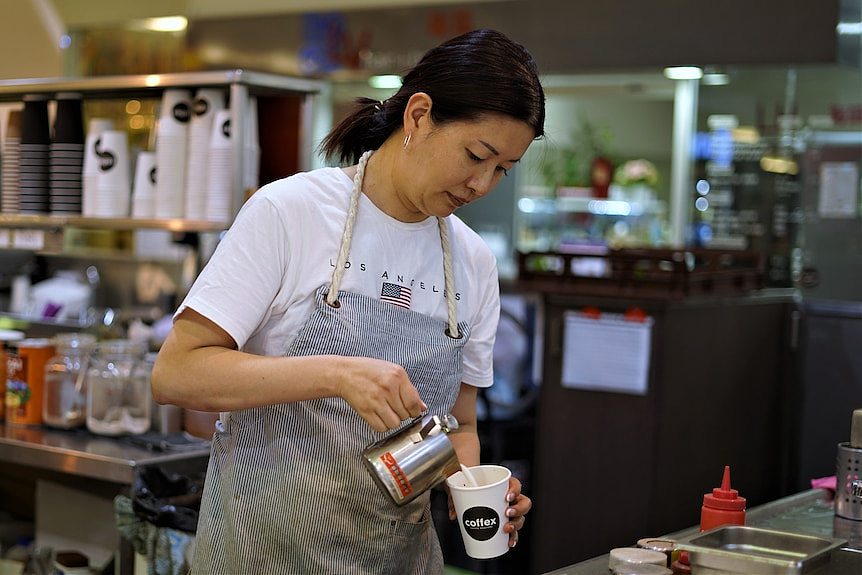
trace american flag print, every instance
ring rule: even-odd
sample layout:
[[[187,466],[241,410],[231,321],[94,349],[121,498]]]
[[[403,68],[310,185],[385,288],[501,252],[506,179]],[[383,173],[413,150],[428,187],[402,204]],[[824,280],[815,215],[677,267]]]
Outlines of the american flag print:
[[[381,300],[410,310],[411,304],[411,292],[410,288],[387,282],[384,282],[382,286],[381,295]]]

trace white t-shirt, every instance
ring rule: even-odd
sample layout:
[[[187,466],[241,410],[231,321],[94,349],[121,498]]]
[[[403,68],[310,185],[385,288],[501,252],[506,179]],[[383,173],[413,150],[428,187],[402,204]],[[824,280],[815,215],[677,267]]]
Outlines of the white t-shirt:
[[[188,307],[210,319],[232,336],[241,350],[261,355],[283,355],[313,310],[316,289],[329,284],[339,250],[353,182],[340,168],[324,168],[302,173],[263,186],[246,203],[176,313]],[[417,223],[403,223],[387,215],[361,194],[348,261],[340,289],[379,298],[385,286],[388,294],[400,292],[402,308],[409,301],[410,309],[447,322],[442,250],[437,220],[432,217]],[[452,254],[458,322],[467,321],[472,331],[463,351],[463,382],[479,387],[492,385],[492,354],[499,314],[499,288],[495,258],[480,237],[455,216],[446,217]]]

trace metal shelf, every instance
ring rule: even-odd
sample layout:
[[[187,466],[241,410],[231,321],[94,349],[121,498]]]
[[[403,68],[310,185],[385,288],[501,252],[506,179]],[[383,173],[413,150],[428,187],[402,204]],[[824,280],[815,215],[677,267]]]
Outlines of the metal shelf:
[[[247,86],[250,95],[295,93],[300,95],[320,93],[325,84],[312,80],[236,69],[234,70],[173,73],[165,74],[81,77],[77,78],[37,78],[0,80],[0,102],[20,101],[23,94],[43,94],[51,96],[63,92],[78,92],[90,98],[121,97],[154,97],[166,89],[175,88],[226,87],[234,85]]]
[[[75,475],[130,485],[134,482],[136,469],[147,466],[182,461],[197,462],[203,469],[209,456],[209,442],[202,441],[188,450],[168,452],[153,452],[130,443],[122,438],[114,438],[97,436],[81,431],[51,430],[39,427],[17,427],[0,423],[0,461],[13,463]]]
[[[103,218],[75,216],[11,214],[0,214],[0,228],[27,229],[39,229],[52,230],[70,227],[84,229],[115,230],[158,229],[179,232],[218,232],[226,229],[230,225],[225,222],[198,221],[181,219],[147,219],[125,218]]]

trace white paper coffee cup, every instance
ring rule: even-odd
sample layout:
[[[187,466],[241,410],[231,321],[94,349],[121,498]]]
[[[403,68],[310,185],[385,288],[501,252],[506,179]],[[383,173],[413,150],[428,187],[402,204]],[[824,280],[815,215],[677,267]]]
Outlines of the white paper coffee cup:
[[[469,468],[478,485],[474,487],[469,486],[464,474],[459,471],[447,478],[446,482],[450,490],[466,552],[470,557],[478,559],[488,559],[505,554],[508,550],[509,535],[502,530],[507,520],[505,513],[508,506],[506,499],[511,471],[504,467],[493,465],[481,465]]]

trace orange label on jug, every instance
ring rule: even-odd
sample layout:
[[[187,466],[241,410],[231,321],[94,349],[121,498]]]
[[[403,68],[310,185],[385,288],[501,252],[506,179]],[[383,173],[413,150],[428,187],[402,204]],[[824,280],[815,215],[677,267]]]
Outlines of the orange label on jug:
[[[387,451],[379,457],[393,478],[401,494],[406,497],[413,492],[412,486],[401,468],[391,453]]]
[[[6,405],[7,409],[6,419],[9,424],[18,425],[38,425],[42,423],[42,414],[44,371],[46,362],[54,353],[54,348],[47,339],[26,339],[19,342],[17,354],[8,354],[7,373]]]

